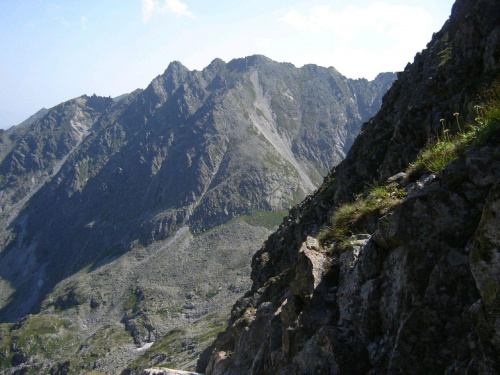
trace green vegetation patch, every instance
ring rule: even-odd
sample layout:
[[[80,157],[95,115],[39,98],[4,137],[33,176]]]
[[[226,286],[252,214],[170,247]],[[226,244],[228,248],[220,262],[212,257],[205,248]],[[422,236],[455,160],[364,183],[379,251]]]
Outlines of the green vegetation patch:
[[[56,360],[73,355],[77,350],[79,344],[75,329],[69,320],[55,317],[54,315],[33,315],[21,322],[14,324],[3,324],[0,329],[1,338],[0,343],[0,368],[4,369],[9,368],[13,365],[12,361],[15,356],[26,356],[28,359],[34,356],[38,356],[43,357],[49,360]]]
[[[87,366],[96,361],[96,359],[104,357],[113,349],[133,342],[131,335],[120,325],[105,325],[84,341],[79,347],[78,356],[73,357],[72,360],[75,364],[82,364]]]
[[[205,294],[205,298],[206,300],[210,300],[215,297],[218,294],[219,290],[217,289],[215,289],[210,291]]]
[[[451,59],[452,55],[452,49],[451,47],[447,47],[447,48],[438,53],[438,56],[440,61],[438,66],[443,66]]]
[[[426,147],[417,158],[415,162],[410,165],[407,171],[409,175],[428,172],[437,173],[453,160],[461,155],[472,147],[481,147],[493,144],[498,144],[500,141],[500,84],[495,84],[491,90],[486,93],[488,99],[486,105],[482,106],[478,105],[475,106],[476,116],[474,123],[465,125],[463,130],[460,121],[460,114],[454,113],[455,120],[453,127],[456,125],[455,133],[451,134],[450,129],[445,129],[444,125],[445,119],[441,120],[443,128],[440,136]]]
[[[239,220],[242,220],[247,223],[253,226],[259,226],[271,230],[277,226],[281,223],[284,217],[288,215],[288,210],[275,211],[255,210],[249,214],[237,216],[230,220],[220,225],[211,228],[205,231],[199,233],[195,233],[191,232],[191,235],[195,238],[208,234],[214,231],[223,226],[229,225]]]
[[[244,83],[244,88],[249,92],[251,97],[253,101],[255,101],[257,96],[256,93],[254,86],[250,78],[247,78]]]
[[[318,236],[319,241],[325,246],[337,244],[341,251],[346,250],[353,245],[350,240],[350,236],[356,233],[363,233],[369,231],[368,225],[371,221],[375,220],[402,202],[402,198],[406,195],[406,191],[398,188],[392,185],[387,186],[376,186],[371,188],[366,196],[360,196],[354,202],[344,204],[338,207],[330,221],[329,225],[322,230]]]
[[[262,110],[261,109],[256,107],[256,112],[258,116],[266,118]]]
[[[253,226],[259,226],[263,227],[267,229],[272,229],[279,225],[282,221],[284,217],[288,214],[288,210],[276,211],[271,211],[255,210],[251,214],[242,216],[241,217],[244,221]]]
[[[483,298],[486,305],[490,305],[491,303],[497,299],[500,291],[500,284],[498,280],[492,279],[487,279],[481,286],[481,294]]]
[[[458,137],[447,136],[446,132],[442,138],[437,140],[436,142],[428,145],[425,149],[418,157],[415,163],[411,164],[409,170],[410,174],[417,170],[421,171],[434,173],[438,172],[463,152],[464,144]]]
[[[123,307],[125,311],[133,310],[136,306],[138,302],[138,298],[136,294],[132,292],[129,292],[125,301]]]

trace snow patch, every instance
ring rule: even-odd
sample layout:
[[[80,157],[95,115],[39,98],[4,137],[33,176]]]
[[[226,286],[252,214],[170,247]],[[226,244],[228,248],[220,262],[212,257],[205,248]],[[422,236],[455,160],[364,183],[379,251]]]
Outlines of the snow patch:
[[[135,349],[138,351],[144,351],[150,348],[151,348],[151,347],[154,343],[155,342],[145,343],[142,347]]]

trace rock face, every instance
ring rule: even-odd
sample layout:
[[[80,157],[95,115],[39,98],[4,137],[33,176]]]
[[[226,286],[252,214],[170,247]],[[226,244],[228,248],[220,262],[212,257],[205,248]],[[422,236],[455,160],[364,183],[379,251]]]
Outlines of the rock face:
[[[435,174],[406,173],[407,168],[430,139],[442,134],[443,126],[453,133],[458,127],[454,113],[460,113],[459,121],[473,121],[482,92],[492,85],[500,70],[500,4],[495,1],[458,0],[454,5],[451,17],[428,45],[402,73],[387,94],[377,115],[365,124],[345,160],[331,171],[317,191],[291,210],[279,228],[255,255],[252,262],[252,289],[234,305],[228,328],[199,361],[198,371],[213,374],[497,374],[500,368],[499,323],[499,210],[500,148],[496,132],[484,146],[470,148]],[[366,232],[352,234],[349,247],[307,249],[308,236],[317,236],[343,204],[364,193],[368,187],[390,183],[407,192],[402,202],[364,225]]]
[[[249,259],[291,205],[297,203],[321,183],[322,176],[344,158],[362,124],[377,111],[382,96],[395,77],[391,73],[381,74],[373,81],[347,79],[334,69],[308,65],[298,69],[290,64],[277,63],[263,56],[253,56],[225,63],[218,58],[202,71],[191,71],[175,61],[146,88],[116,99],[83,96],[58,105],[21,125],[0,133],[0,321],[19,324],[3,326],[2,363],[10,364],[19,351],[9,349],[10,341],[37,356],[26,358],[30,366],[40,365],[39,371],[69,367],[70,371],[103,370],[114,372],[138,355],[135,350],[172,332],[176,328],[230,304],[248,285]],[[39,341],[31,340],[32,330],[49,323],[54,330],[64,332],[67,341],[51,342],[54,332]],[[106,340],[113,341],[124,350],[108,350]],[[56,357],[43,352],[55,344]],[[16,360],[17,372],[24,365]]]

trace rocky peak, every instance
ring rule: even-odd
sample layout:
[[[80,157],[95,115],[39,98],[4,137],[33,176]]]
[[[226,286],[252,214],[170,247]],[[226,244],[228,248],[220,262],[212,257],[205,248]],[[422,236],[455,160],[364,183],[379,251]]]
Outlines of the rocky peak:
[[[236,71],[245,71],[253,67],[257,69],[266,67],[267,66],[271,66],[276,64],[274,61],[262,55],[253,55],[242,58],[232,59],[227,65],[228,69]]]
[[[108,97],[101,97],[94,94],[91,96],[84,95],[82,98],[86,99],[85,105],[97,111],[102,113],[111,106],[114,102],[112,98]]]
[[[226,64],[223,60],[219,58],[215,58],[203,71],[208,70],[216,72],[223,70],[226,66]]]
[[[189,70],[177,60],[173,62],[171,62],[163,74],[155,78],[144,91],[147,98],[152,101],[155,107],[162,105],[167,99],[170,96],[176,91],[187,78],[189,74]]]
[[[183,75],[189,71],[181,62],[177,61],[172,61],[168,66],[164,73],[165,76],[174,75],[172,76],[179,75]]]

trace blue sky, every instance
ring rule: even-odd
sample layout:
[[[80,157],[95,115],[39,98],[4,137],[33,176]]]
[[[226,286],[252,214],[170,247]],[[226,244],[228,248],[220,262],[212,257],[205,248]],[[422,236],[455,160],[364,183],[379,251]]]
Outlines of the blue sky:
[[[0,0],[0,128],[6,128],[21,122],[42,107],[49,108],[71,98],[86,94],[94,94],[113,97],[140,88],[145,88],[152,79],[163,72],[171,61],[178,60],[190,69],[201,70],[217,56],[225,61],[258,53],[279,61],[290,62],[299,67],[307,63],[334,67],[346,76],[352,78],[365,77],[371,79],[380,71],[400,71],[428,43],[434,31],[438,31],[449,16],[453,1],[448,0],[183,0]]]

